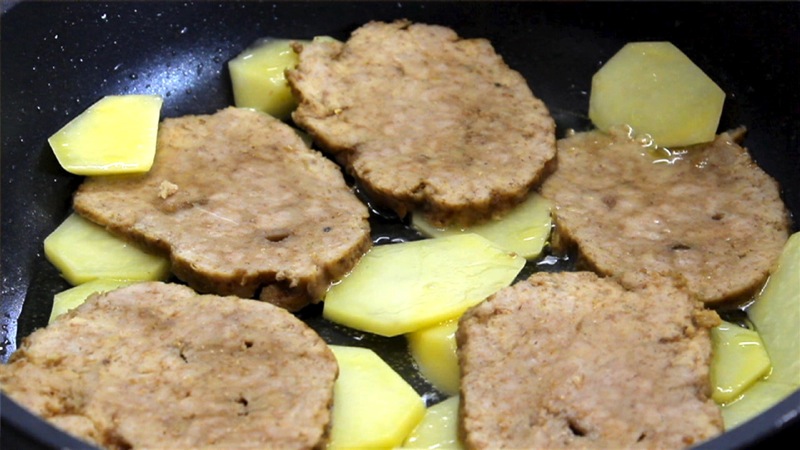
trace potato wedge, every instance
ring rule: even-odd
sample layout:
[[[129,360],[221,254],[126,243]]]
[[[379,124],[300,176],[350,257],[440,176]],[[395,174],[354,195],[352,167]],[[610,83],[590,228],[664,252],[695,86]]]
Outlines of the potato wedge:
[[[80,175],[104,175],[148,172],[152,166],[156,149],[156,140],[161,108],[163,101],[161,97],[153,95],[121,95],[119,96],[106,96],[91,106],[50,137],[48,141],[60,165],[69,172]]]
[[[712,398],[719,404],[727,403],[737,398],[749,387],[758,380],[763,378],[769,373],[771,366],[769,357],[757,332],[723,320],[721,324],[711,330],[711,334],[713,346],[713,354],[710,367],[710,374],[712,389]]]
[[[550,202],[536,193],[532,193],[525,201],[500,218],[466,228],[449,227],[445,228],[436,227],[419,214],[412,214],[412,226],[424,234],[431,237],[440,237],[463,233],[475,233],[491,241],[505,250],[516,253],[526,259],[532,259],[539,256],[550,235],[551,229]]]
[[[47,259],[57,268],[68,282],[74,286],[99,278],[126,280],[166,280],[170,274],[170,264],[167,258],[149,253],[111,234],[102,227],[91,222],[77,214],[73,213],[54,231],[44,240],[44,249]]]
[[[454,318],[501,288],[509,285],[525,264],[525,260],[517,255],[504,251],[485,239],[475,234],[464,234],[440,238],[373,247],[361,260],[349,275],[330,289],[324,300],[323,316],[329,320],[352,328],[385,336],[394,336],[407,333]]]
[[[748,315],[760,335],[771,361],[773,369],[768,381],[788,384],[800,387],[800,267],[800,231],[791,235],[784,248],[778,262],[765,286],[754,302],[747,310]]]
[[[766,380],[755,382],[740,398],[733,402],[722,406],[721,410],[725,429],[729,430],[742,424],[753,418],[784,399],[797,390],[798,387],[788,384]]]
[[[590,98],[589,117],[600,130],[607,131],[613,126],[630,125],[637,134],[648,133],[657,145],[665,147],[684,146],[710,141],[714,139],[719,123],[726,94],[679,49],[669,42],[636,42],[627,44],[616,54],[593,76]]]
[[[287,68],[292,68],[298,63],[298,56],[291,46],[294,41],[282,39],[261,39],[227,63],[230,73],[235,106],[245,108],[252,108],[266,113],[280,119],[286,119],[298,104],[287,83],[284,73]]]
[[[458,395],[460,378],[455,335],[458,325],[458,317],[446,322],[412,332],[406,335],[411,355],[418,367],[420,372],[435,388],[444,393],[450,395]]]
[[[428,408],[423,418],[406,439],[401,449],[406,450],[415,449],[460,450],[464,448],[458,437],[458,419],[459,397],[454,396]]]
[[[52,322],[59,316],[80,305],[91,295],[95,293],[109,292],[118,288],[138,282],[133,280],[99,279],[95,279],[55,294],[53,305],[48,323]]]
[[[373,351],[366,348],[339,346],[332,345],[331,348],[339,365],[339,376],[334,386],[334,400],[332,416],[332,425],[328,449],[367,449],[392,448],[398,446],[425,414],[425,405],[423,400],[410,385]]]

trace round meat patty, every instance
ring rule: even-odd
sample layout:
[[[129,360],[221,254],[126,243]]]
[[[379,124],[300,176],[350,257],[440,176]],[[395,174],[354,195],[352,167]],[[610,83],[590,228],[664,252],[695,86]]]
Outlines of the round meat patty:
[[[283,309],[264,302],[208,295],[200,296],[186,286],[153,282],[137,284],[91,297],[83,305],[27,337],[7,365],[0,365],[0,386],[14,400],[68,432],[103,447],[113,449],[148,448],[266,448],[297,449],[325,448],[334,384],[338,371],[336,360],[324,341],[301,321]]]
[[[530,189],[542,179],[555,155],[555,124],[543,102],[534,96],[522,76],[508,67],[486,39],[460,39],[453,30],[444,27],[397,21],[392,23],[371,22],[356,30],[346,43],[320,39],[301,47],[297,69],[287,71],[287,78],[301,104],[293,114],[294,121],[313,135],[319,145],[334,155],[358,181],[372,199],[404,216],[411,211],[420,212],[436,225],[455,223],[465,225],[498,215],[523,200]]]
[[[88,177],[74,196],[74,208],[81,215],[128,239],[169,254],[174,274],[200,292],[251,298],[257,296],[293,311],[322,298],[332,282],[347,273],[371,245],[367,209],[346,184],[340,168],[318,152],[311,150],[291,127],[265,114],[246,109],[228,108],[214,114],[165,119],[159,127],[156,157],[152,169],[147,174],[132,176]]]
[[[719,135],[713,142],[671,152],[649,149],[622,129],[610,134],[595,132],[579,133],[558,141],[558,169],[542,184],[541,193],[554,202],[555,246],[564,248],[577,244],[582,263],[601,274],[613,276],[628,287],[646,284],[650,277],[657,274],[678,278],[692,294],[707,303],[746,298],[763,284],[789,235],[789,219],[776,182],[754,163],[746,150],[735,142],[741,138],[743,129]]]
[[[460,321],[456,336],[461,374],[461,430],[466,449],[508,448],[515,449],[595,448],[600,449],[633,448],[682,449],[722,433],[723,422],[718,406],[710,399],[709,366],[711,347],[709,329],[720,322],[715,312],[702,310],[702,303],[672,286],[668,278],[656,278],[639,291],[627,291],[611,279],[602,279],[590,272],[539,273],[499,292],[467,312]]]

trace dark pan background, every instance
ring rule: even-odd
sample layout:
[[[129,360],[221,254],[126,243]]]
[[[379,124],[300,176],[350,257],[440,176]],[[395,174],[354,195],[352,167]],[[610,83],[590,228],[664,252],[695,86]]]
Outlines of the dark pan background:
[[[668,40],[677,45],[728,93],[720,130],[746,124],[749,130],[745,143],[760,166],[781,183],[784,201],[795,216],[800,215],[800,69],[800,3],[726,3],[596,3],[574,2],[519,3],[437,2],[195,2],[128,2],[100,3],[4,1],[0,23],[0,136],[2,140],[2,241],[2,303],[0,307],[0,362],[5,362],[22,338],[47,322],[53,294],[69,287],[43,256],[42,241],[70,212],[70,196],[82,179],[61,170],[46,141],[47,137],[104,95],[145,93],[164,96],[163,117],[212,112],[233,103],[226,62],[258,38],[269,36],[304,39],[323,34],[345,40],[351,31],[367,21],[402,19],[451,26],[463,37],[487,37],[510,66],[524,74],[535,94],[546,102],[557,122],[559,137],[569,128],[588,129],[588,95],[592,74],[627,41]],[[708,449],[754,448],[771,445],[784,438],[800,438],[800,391],[751,422],[701,446]],[[330,342],[373,347],[431,403],[443,398],[412,369],[403,338],[387,339],[350,331],[320,320],[318,308],[309,308],[300,315]],[[33,417],[2,396],[2,449],[79,448],[85,446]],[[372,220],[376,244],[419,237],[391,215],[375,214]],[[530,263],[525,272],[555,269]]]

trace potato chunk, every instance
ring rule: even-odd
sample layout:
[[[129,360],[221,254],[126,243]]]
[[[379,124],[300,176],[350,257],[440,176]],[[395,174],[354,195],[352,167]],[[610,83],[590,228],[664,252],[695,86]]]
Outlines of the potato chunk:
[[[525,264],[525,260],[517,255],[503,250],[476,234],[466,234],[439,238],[373,247],[360,261],[350,274],[330,289],[324,300],[323,316],[329,320],[353,328],[385,336],[394,336],[410,332],[454,318],[500,289],[509,285]]]
[[[439,237],[462,233],[475,233],[491,241],[500,247],[508,251],[514,252],[527,259],[532,259],[539,256],[548,239],[551,229],[550,202],[534,192],[522,203],[501,218],[492,220],[466,228],[449,227],[445,228],[436,227],[419,214],[413,214],[411,225],[427,236]]]
[[[370,349],[340,346],[330,346],[339,364],[339,375],[334,387],[334,400],[332,416],[332,425],[328,450],[364,448],[362,449],[392,448],[398,446],[425,414],[425,405],[423,400],[406,381]]]
[[[292,47],[292,40],[276,39],[263,39],[258,41],[238,55],[228,63],[231,79],[235,106],[259,110],[280,119],[286,119],[297,106],[297,102],[290,89],[284,75],[285,70],[294,67],[298,61],[298,56]]]
[[[752,305],[748,309],[748,315],[760,335],[772,363],[772,371],[768,381],[784,383],[800,387],[800,325],[800,264],[800,231],[790,236],[767,283]]]
[[[120,287],[129,285],[138,282],[133,280],[99,279],[95,279],[58,293],[54,297],[53,306],[49,320],[49,323],[53,322],[57,317],[82,304],[92,294],[112,291]]]
[[[767,381],[756,381],[737,401],[722,406],[721,410],[725,429],[729,430],[751,419],[765,411],[793,393],[798,387],[784,383]]]
[[[158,95],[122,95],[120,96],[106,96],[80,114],[48,139],[49,143],[62,167],[69,172],[80,175],[103,175],[147,172],[152,166],[156,149],[156,141],[160,112],[163,101]]]
[[[638,42],[627,44],[616,54],[593,76],[590,98],[589,117],[598,128],[606,132],[614,125],[629,125],[638,133],[648,133],[657,145],[666,147],[683,146],[712,141],[715,136],[726,94],[680,50],[669,42]]]
[[[459,397],[454,396],[428,408],[423,418],[405,440],[402,449],[406,450],[415,449],[459,450],[464,448],[458,437],[458,419]]]
[[[458,394],[460,378],[455,335],[458,325],[458,318],[410,333],[406,336],[409,343],[409,350],[421,373],[437,390],[449,395]]]
[[[170,275],[170,264],[166,258],[148,253],[107,232],[104,228],[89,221],[78,215],[73,213],[54,231],[44,240],[44,250],[47,258],[70,284],[77,285],[99,278],[107,278],[123,280],[164,280]]]
[[[711,334],[713,346],[713,355],[710,367],[710,374],[712,389],[712,398],[719,404],[730,402],[740,396],[742,392],[755,382],[768,374],[771,366],[769,357],[757,332],[728,322],[723,322],[711,330]]]
[[[298,56],[292,47],[293,43],[307,43],[311,41],[264,38],[257,41],[238,55],[228,63],[231,79],[235,106],[243,108],[251,108],[271,115],[282,120],[287,119],[293,110],[298,106],[285,77],[285,70],[294,68],[298,62]],[[332,38],[325,36],[314,37],[314,40],[332,40]]]

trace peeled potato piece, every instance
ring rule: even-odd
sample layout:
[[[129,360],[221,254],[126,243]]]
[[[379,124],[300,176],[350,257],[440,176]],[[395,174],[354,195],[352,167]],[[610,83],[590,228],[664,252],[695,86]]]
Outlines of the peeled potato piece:
[[[330,345],[339,366],[339,375],[334,387],[334,399],[332,417],[332,425],[328,449],[365,449],[392,448],[400,445],[411,430],[425,415],[425,405],[423,400],[410,385],[373,351],[366,348],[349,347]]]
[[[127,280],[105,279],[95,279],[66,290],[56,294],[55,293],[53,305],[48,323],[53,322],[57,317],[82,304],[91,295],[95,293],[109,292],[118,288],[138,282],[139,281]]]
[[[401,449],[406,450],[415,449],[460,450],[464,448],[458,437],[458,419],[459,397],[454,396],[428,408],[423,418],[406,439]]]
[[[324,300],[323,316],[329,320],[352,328],[385,336],[394,336],[407,333],[454,318],[500,289],[509,285],[525,264],[525,260],[517,255],[503,250],[475,233],[373,247],[341,282],[330,289]]]
[[[467,233],[475,233],[491,241],[500,247],[508,251],[514,252],[526,259],[531,259],[539,256],[550,235],[551,227],[550,202],[536,193],[532,193],[524,202],[514,208],[501,218],[495,219],[466,228],[458,228],[454,227],[440,228],[432,224],[419,214],[413,214],[411,225],[427,236],[438,237]]]
[[[410,352],[422,375],[438,390],[449,395],[458,394],[460,378],[455,335],[458,325],[458,318],[413,332],[406,335],[409,345]]]
[[[772,372],[769,377],[769,381],[784,383],[800,387],[800,231],[790,236],[767,283],[752,305],[746,310],[761,338],[772,363]]]
[[[258,41],[238,55],[228,63],[231,79],[235,106],[243,108],[251,108],[271,115],[280,119],[287,119],[292,111],[296,108],[297,102],[289,87],[284,74],[286,69],[294,68],[298,62],[298,56],[292,47],[293,43],[306,43],[310,41],[265,38]],[[333,39],[326,37],[316,37],[315,39]]]
[[[766,380],[756,382],[736,401],[722,406],[721,410],[725,429],[729,430],[744,423],[765,411],[793,393],[797,390],[797,386],[783,383]]]
[[[710,369],[710,374],[712,389],[712,398],[720,405],[734,400],[756,381],[766,376],[771,368],[770,359],[757,332],[728,322],[723,322],[711,330],[713,353]]]
[[[258,42],[238,55],[228,63],[231,79],[235,106],[255,109],[281,119],[288,118],[289,114],[296,108],[297,104],[285,79],[284,72],[287,68],[292,68],[298,63],[298,56],[291,46],[292,40],[274,39],[265,39]]]
[[[158,95],[121,95],[119,96],[106,96],[80,114],[48,139],[57,159],[62,167],[69,172],[80,175],[103,175],[148,172],[152,166],[156,149],[156,141],[160,112],[163,101]]]
[[[713,81],[682,52],[670,42],[636,42],[627,44],[616,54],[593,76],[590,98],[589,117],[600,130],[607,131],[615,125],[630,125],[636,133],[648,133],[657,145],[665,147],[690,145],[714,140],[721,115],[725,94]]]
[[[54,231],[44,240],[44,249],[47,259],[60,271],[62,276],[72,285],[78,285],[99,278],[107,278],[123,280],[166,280],[170,273],[170,264],[166,258],[148,253],[111,234],[102,227],[91,222],[78,215],[73,213]]]

